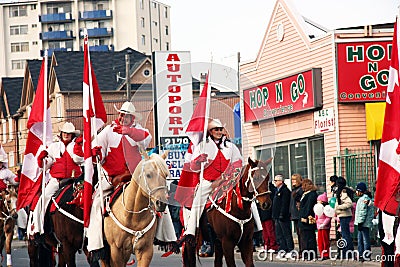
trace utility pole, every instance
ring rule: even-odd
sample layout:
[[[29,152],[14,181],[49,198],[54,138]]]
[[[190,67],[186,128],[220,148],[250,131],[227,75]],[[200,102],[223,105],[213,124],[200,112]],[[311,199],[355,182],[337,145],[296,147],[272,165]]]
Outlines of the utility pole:
[[[131,86],[129,74],[130,72],[130,54],[129,52],[125,55],[126,67],[126,88],[127,100],[130,101],[131,97]]]

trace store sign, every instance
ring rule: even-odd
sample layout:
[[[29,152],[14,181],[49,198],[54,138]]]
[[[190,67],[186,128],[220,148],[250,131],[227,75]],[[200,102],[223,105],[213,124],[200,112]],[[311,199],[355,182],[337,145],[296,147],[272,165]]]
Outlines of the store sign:
[[[154,102],[157,110],[155,119],[158,138],[158,142],[160,149],[160,154],[167,150],[169,151],[167,162],[172,179],[176,179],[180,177],[180,173],[183,165],[185,155],[189,141],[188,137],[184,134],[184,128],[188,123],[191,118],[193,111],[192,80],[190,52],[157,51],[153,53],[154,71],[154,80],[153,84],[154,98]]]
[[[392,45],[390,41],[376,41],[372,42],[364,42],[342,43],[337,43],[337,54],[338,98],[338,102],[358,102],[385,101],[389,73],[388,71],[390,63]]]
[[[334,131],[335,127],[334,128],[335,124],[334,109],[332,108],[326,108],[328,109],[324,109],[314,112],[314,130],[315,134],[323,133],[327,132]]]
[[[321,68],[316,68],[258,86],[254,88],[243,90],[244,112],[244,122],[252,122],[281,116],[290,115],[302,111],[314,109],[322,106],[322,95],[321,72]]]

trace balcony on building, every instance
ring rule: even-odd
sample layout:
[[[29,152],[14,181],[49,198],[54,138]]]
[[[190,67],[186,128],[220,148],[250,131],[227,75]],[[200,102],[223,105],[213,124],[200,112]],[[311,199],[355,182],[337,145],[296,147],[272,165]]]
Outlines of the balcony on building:
[[[92,45],[94,46],[90,45],[89,47],[89,51],[92,52],[103,52],[114,51],[114,45],[110,44],[112,45]],[[81,45],[80,50],[81,51],[83,51],[83,47]]]
[[[64,22],[68,22],[72,21],[72,17],[71,13],[52,13],[54,14],[49,14],[39,15],[39,21],[42,23],[47,23]]]
[[[48,56],[51,56],[53,52],[58,51],[73,51],[73,49],[71,48],[54,48],[50,49],[47,49],[48,53]],[[40,55],[42,58],[45,54],[45,50],[40,50]]]
[[[67,31],[52,31],[44,32],[40,33],[40,39],[43,40],[70,40],[74,38],[73,33],[73,31],[69,30]]]
[[[89,38],[104,37],[112,37],[113,35],[113,28],[111,27],[107,27],[105,28],[101,28],[87,29],[88,35]],[[81,29],[81,36],[83,39],[83,29]]]
[[[97,20],[112,19],[112,10],[94,10],[92,11],[86,11],[80,12],[80,20]]]

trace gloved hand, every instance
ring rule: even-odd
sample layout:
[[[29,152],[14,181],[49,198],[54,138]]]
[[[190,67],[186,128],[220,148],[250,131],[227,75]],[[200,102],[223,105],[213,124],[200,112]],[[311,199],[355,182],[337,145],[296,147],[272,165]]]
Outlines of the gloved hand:
[[[83,136],[81,135],[75,139],[75,143],[80,144],[82,145],[83,143]]]
[[[101,156],[101,151],[102,147],[100,146],[96,146],[92,148],[92,156]]]
[[[73,153],[78,156],[80,157],[84,157],[84,155],[82,147],[82,142],[78,143],[79,142],[76,142],[73,149]]]
[[[38,165],[41,169],[43,166],[43,160],[48,156],[48,152],[46,150],[42,150],[37,159],[38,163]]]
[[[138,129],[134,127],[130,127],[118,125],[113,128],[113,131],[120,134],[127,135],[135,141],[138,142],[144,140],[149,134],[148,132],[141,129]]]
[[[207,160],[208,155],[204,153],[202,154],[201,154],[193,161],[195,161],[197,165],[199,165],[203,162],[206,162]]]

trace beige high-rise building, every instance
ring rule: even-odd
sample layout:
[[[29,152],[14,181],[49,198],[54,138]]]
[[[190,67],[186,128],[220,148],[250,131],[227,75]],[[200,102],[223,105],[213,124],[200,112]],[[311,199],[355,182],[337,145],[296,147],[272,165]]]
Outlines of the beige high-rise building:
[[[83,35],[83,29],[87,28],[91,51],[118,51],[130,47],[138,51],[149,55],[152,51],[165,50],[171,50],[170,6],[151,0],[101,0],[97,1],[81,0],[67,0],[61,1],[47,0],[25,1],[13,0],[0,0],[0,48],[0,77],[10,77],[23,76],[25,60],[30,59],[39,59],[47,48],[50,55],[53,50],[72,51],[82,51]]]

